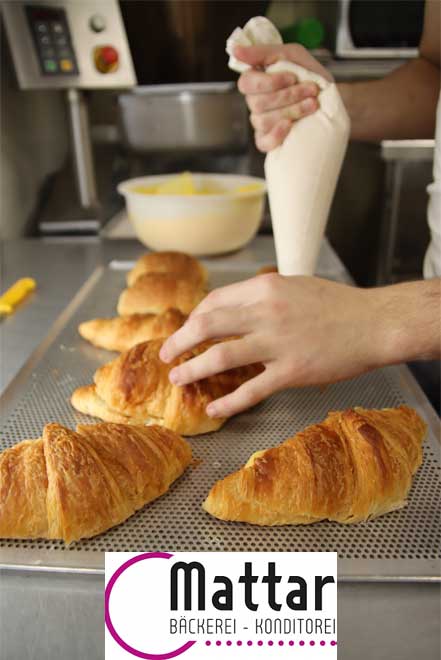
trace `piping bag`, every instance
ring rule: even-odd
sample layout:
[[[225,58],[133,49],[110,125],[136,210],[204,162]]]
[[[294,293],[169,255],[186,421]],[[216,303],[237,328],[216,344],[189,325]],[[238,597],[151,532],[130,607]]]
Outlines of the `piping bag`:
[[[320,90],[318,95],[319,109],[312,114],[295,121],[283,143],[267,154],[265,161],[265,169],[277,260],[278,270],[281,275],[314,275],[321,243],[323,238],[328,216],[349,138],[350,121],[336,85],[292,62],[280,61],[266,68],[266,73],[283,72],[292,72],[300,82],[311,81],[317,84]],[[269,20],[263,17],[254,17],[242,28],[236,28],[227,41],[226,51],[230,55],[229,68],[241,73],[252,68],[247,64],[240,61],[233,55],[233,48],[238,45],[246,46],[257,45],[275,45],[283,43],[280,33]]]

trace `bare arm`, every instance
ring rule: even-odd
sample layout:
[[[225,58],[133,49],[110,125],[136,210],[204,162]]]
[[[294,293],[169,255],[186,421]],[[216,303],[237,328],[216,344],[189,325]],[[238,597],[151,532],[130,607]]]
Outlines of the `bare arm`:
[[[315,278],[291,277],[269,274],[211,292],[191,315],[183,327],[165,342],[160,357],[167,362],[204,340],[237,336],[241,338],[214,345],[201,355],[173,369],[169,376],[173,383],[183,385],[235,367],[262,362],[266,368],[263,372],[226,397],[211,404],[207,413],[213,416],[228,416],[245,409],[282,388],[325,384],[353,377],[372,369],[405,361],[440,357],[440,342],[441,279],[364,290]]]
[[[378,141],[382,139],[398,139],[429,138],[433,137],[435,130],[436,107],[440,86],[440,33],[441,25],[440,8],[441,4],[439,0],[426,1],[424,29],[418,58],[404,65],[381,80],[365,82],[343,83],[338,85],[342,97],[351,119],[351,139],[365,141]]]

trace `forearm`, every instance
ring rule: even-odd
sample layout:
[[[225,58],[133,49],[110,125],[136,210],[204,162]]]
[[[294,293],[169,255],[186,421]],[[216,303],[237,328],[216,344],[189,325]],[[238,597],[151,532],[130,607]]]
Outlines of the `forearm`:
[[[428,1],[425,5],[424,26],[417,59],[407,63],[381,80],[367,82],[341,83],[339,88],[352,122],[351,138],[355,140],[374,142],[384,139],[432,138],[435,132],[436,106],[440,88],[440,75],[441,59],[439,26],[440,26],[440,9],[441,3]]]
[[[436,278],[431,280],[407,283],[375,289],[371,289],[366,292],[371,299],[375,318],[373,322],[375,329],[373,340],[373,349],[376,357],[374,366],[380,366],[416,360],[433,359],[441,359],[441,279]]]
[[[365,82],[343,83],[338,85],[341,94],[351,120],[351,139],[360,141],[375,142],[385,139],[433,138],[435,130],[436,107],[440,86],[440,67],[425,58],[420,57],[415,60],[407,63],[383,79]]]

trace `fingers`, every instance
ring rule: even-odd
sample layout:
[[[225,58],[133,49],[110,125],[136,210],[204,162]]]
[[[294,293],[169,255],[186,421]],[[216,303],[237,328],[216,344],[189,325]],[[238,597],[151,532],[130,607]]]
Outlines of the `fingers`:
[[[239,92],[246,95],[251,94],[266,94],[280,90],[295,84],[297,80],[294,74],[286,72],[278,72],[273,74],[257,71],[248,71],[240,76],[238,83]]]
[[[271,395],[276,389],[275,383],[270,370],[267,369],[256,377],[244,383],[232,393],[213,402],[208,405],[206,411],[210,417],[228,417],[238,413],[256,404]]]
[[[190,318],[200,314],[207,313],[225,307],[233,307],[252,304],[256,299],[258,290],[256,287],[257,282],[255,277],[247,280],[222,287],[214,290],[209,293],[190,314]]]
[[[314,83],[308,82],[291,85],[272,93],[261,93],[249,92],[245,99],[251,113],[259,114],[291,106],[299,103],[303,100],[310,97],[315,98],[319,95],[319,87]]]
[[[237,58],[253,67],[265,68],[279,61],[284,60],[290,61],[320,75],[329,81],[334,80],[332,76],[310,53],[306,48],[299,44],[279,44],[281,45],[253,46],[235,46],[234,53]]]
[[[239,307],[232,312],[232,308],[225,308],[206,313],[201,313],[190,317],[185,324],[164,342],[160,352],[160,358],[167,364],[186,351],[209,339],[218,339],[235,335],[242,335],[250,330],[253,316],[251,309]]]
[[[312,113],[317,109],[318,103],[316,99],[311,98],[307,98],[300,102],[290,106],[258,114],[251,114],[250,119],[252,125],[256,132],[265,134],[271,131],[279,121],[286,119],[291,121],[296,121],[302,117]]]
[[[289,82],[286,74],[270,74],[254,71],[250,71],[243,74],[239,80],[239,88],[246,96],[247,104],[251,112],[250,120],[255,132],[255,142],[258,149],[263,152],[271,151],[282,143],[290,130],[292,123],[316,111],[319,106],[317,98],[319,90],[316,84],[311,82],[295,84]]]
[[[291,128],[292,124],[291,120],[286,119],[282,119],[267,133],[255,132],[255,143],[258,150],[264,153],[271,151],[278,146],[283,143]]]
[[[203,353],[171,370],[169,378],[172,383],[178,385],[185,385],[223,372],[238,367],[254,363],[259,360],[259,351],[255,344],[251,345],[246,339],[238,339],[217,344],[209,348]]]

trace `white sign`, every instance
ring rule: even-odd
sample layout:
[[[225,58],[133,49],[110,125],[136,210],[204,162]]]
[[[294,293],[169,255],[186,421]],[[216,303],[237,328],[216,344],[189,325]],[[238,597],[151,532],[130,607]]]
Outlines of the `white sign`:
[[[106,553],[105,567],[106,577],[105,609],[106,625],[106,660],[128,660],[132,658],[143,658],[147,660],[164,660],[175,658],[186,660],[258,660],[291,658],[295,657],[304,660],[337,660],[337,553],[173,553],[153,552],[149,553]]]

